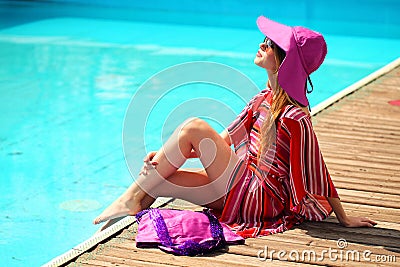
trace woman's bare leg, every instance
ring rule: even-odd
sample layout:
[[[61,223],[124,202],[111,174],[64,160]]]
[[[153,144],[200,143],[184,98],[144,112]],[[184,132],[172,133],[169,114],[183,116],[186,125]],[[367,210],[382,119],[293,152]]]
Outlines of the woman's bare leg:
[[[100,214],[93,222],[96,224],[111,219],[127,215],[133,215],[137,213],[141,210],[149,207],[154,199],[161,194],[167,194],[168,196],[177,197],[200,204],[205,205],[209,204],[223,197],[231,172],[236,164],[238,159],[226,142],[222,139],[218,133],[202,120],[196,118],[186,121],[183,125],[177,129],[163,147],[157,153],[152,160],[158,163],[156,168],[149,171],[148,175],[140,174],[137,180],[113,203]],[[190,155],[192,150],[196,152],[205,169],[206,175],[193,172],[176,172],[182,165]],[[169,185],[169,191],[165,192],[166,185]],[[212,186],[206,186],[212,182]],[[186,188],[192,188],[190,191]]]
[[[182,199],[197,205],[204,206],[213,209],[222,211],[225,194],[218,194],[217,183],[213,184],[210,181],[205,170],[194,171],[181,169],[177,171],[167,179],[152,190],[151,194],[156,197],[169,197]],[[226,188],[224,184],[222,188]]]

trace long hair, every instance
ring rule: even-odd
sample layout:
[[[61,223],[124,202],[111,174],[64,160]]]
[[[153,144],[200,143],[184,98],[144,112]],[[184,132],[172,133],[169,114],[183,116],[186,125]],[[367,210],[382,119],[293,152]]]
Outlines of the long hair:
[[[288,105],[294,105],[299,107],[307,111],[306,107],[302,106],[301,104],[294,100],[283,90],[279,84],[277,84],[276,88],[273,92],[272,102],[271,104],[270,111],[267,115],[261,127],[260,140],[260,146],[258,156],[258,160],[267,152],[271,145],[275,142],[276,130],[276,122],[279,117],[281,113],[283,108]],[[272,48],[273,48],[276,64],[276,73],[278,73],[278,70],[286,55],[284,51],[278,46],[275,43]]]

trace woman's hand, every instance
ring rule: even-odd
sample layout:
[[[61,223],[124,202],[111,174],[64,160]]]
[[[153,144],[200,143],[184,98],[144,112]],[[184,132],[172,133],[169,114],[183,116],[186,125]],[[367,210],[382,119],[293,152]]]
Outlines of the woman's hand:
[[[155,151],[151,151],[143,158],[144,164],[139,174],[147,175],[148,174],[148,170],[155,167],[157,164],[156,162],[152,162],[153,159],[157,152]]]
[[[376,222],[369,219],[370,218],[362,217],[355,217],[347,216],[345,220],[340,221],[340,224],[346,227],[372,227],[376,225],[378,224]]]
[[[157,152],[156,151],[152,151],[150,152],[144,157],[143,161],[145,162],[149,162],[153,159]]]
[[[142,174],[147,175],[149,170],[155,168],[158,164],[157,162],[153,161],[153,159],[155,156],[157,152],[155,151],[151,151],[143,158],[144,164],[139,174],[139,175]],[[197,153],[193,150],[192,149],[190,156],[189,154],[189,158],[196,158],[198,157]]]
[[[338,220],[339,220],[340,224],[346,227],[372,227],[376,225],[377,223],[367,218],[363,217],[357,217],[347,216],[347,215],[344,210],[339,199],[340,198],[335,198],[327,197],[327,199],[334,211]]]

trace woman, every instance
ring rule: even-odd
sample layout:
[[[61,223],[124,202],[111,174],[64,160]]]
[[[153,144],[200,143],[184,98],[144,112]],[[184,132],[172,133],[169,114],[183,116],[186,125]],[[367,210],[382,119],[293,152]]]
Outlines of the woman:
[[[347,216],[343,209],[320,152],[317,140],[313,132],[306,94],[308,80],[312,86],[309,75],[321,65],[327,52],[326,44],[321,34],[302,27],[288,27],[261,16],[257,20],[258,28],[267,36],[260,46],[253,63],[266,70],[268,77],[267,89],[256,95],[243,110],[232,124],[220,135],[205,122],[197,118],[188,120],[177,129],[163,147],[157,152],[149,153],[145,159],[145,165],[137,180],[113,203],[94,220],[95,224],[126,215],[133,215],[150,206],[157,196],[169,196],[183,199],[210,208],[218,214],[221,221],[227,223],[235,231],[244,237],[252,237],[284,231],[305,220],[324,220],[333,210],[341,224],[347,227],[371,227],[377,224],[368,218]],[[179,169],[187,159],[193,157],[198,157],[205,168],[202,172],[196,172]],[[235,152],[229,147],[233,143]]]

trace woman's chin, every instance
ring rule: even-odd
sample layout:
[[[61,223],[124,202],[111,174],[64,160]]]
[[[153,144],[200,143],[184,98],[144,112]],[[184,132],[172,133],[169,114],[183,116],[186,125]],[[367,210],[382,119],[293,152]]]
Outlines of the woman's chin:
[[[259,59],[261,58],[256,57],[254,60],[254,64],[260,67],[263,67],[262,64],[261,60]]]

